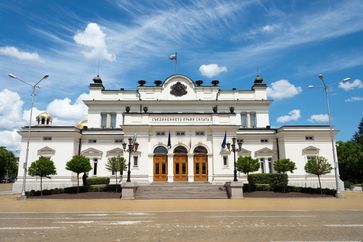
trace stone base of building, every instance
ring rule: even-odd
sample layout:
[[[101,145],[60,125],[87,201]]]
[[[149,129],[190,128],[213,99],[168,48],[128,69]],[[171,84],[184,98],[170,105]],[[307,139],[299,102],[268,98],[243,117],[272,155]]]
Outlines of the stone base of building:
[[[135,199],[135,195],[137,187],[138,187],[136,183],[130,182],[123,182],[121,186],[122,188],[122,190],[121,199],[126,200],[131,200]]]

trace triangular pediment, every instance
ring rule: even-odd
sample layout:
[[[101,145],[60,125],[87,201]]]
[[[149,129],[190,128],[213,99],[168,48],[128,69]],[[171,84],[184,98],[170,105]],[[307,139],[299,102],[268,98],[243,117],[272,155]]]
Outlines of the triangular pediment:
[[[314,155],[319,154],[320,149],[316,147],[312,146],[309,146],[305,148],[302,150],[302,153],[303,155],[312,154]]]
[[[264,148],[263,148],[255,152],[255,156],[268,156],[266,155],[271,156],[274,154],[273,150],[270,149],[266,147]]]
[[[123,154],[123,149],[119,148],[114,148],[114,149],[107,151],[106,155],[108,156],[112,156],[112,157],[120,155],[121,157]]]
[[[41,156],[46,155],[54,155],[56,151],[53,149],[47,146],[45,147],[44,147],[38,150],[37,154]]]
[[[81,154],[87,157],[101,157],[103,152],[99,150],[93,148],[89,148],[81,152]]]
[[[251,156],[251,151],[247,150],[248,149],[241,148],[241,149],[238,153],[239,156]]]

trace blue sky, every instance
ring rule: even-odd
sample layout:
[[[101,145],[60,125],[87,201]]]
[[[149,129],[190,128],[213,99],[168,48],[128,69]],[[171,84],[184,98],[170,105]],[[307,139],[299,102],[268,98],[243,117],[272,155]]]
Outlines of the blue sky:
[[[195,80],[201,79],[208,83],[214,79],[220,80],[222,89],[249,89],[258,71],[269,87],[268,94],[274,101],[270,108],[270,122],[272,126],[307,124],[327,124],[324,94],[322,89],[307,89],[308,85],[322,86],[317,75],[322,72],[330,88],[333,123],[340,131],[338,140],[350,140],[363,115],[363,86],[362,82],[363,68],[363,1],[264,1],[260,0],[232,1],[120,1],[27,0],[0,1],[0,145],[4,145],[13,150],[19,150],[19,137],[16,132],[26,122],[30,107],[30,89],[22,83],[7,76],[9,72],[24,80],[35,83],[45,74],[49,74],[49,78],[43,81],[41,87],[37,92],[35,112],[46,110],[53,115],[55,125],[72,125],[85,118],[87,112],[81,100],[87,97],[88,85],[94,76],[99,72],[107,89],[135,88],[140,78],[152,83],[157,79],[163,79],[174,73],[174,63],[167,58],[173,52],[178,51],[179,72]],[[351,81],[340,83],[345,77],[351,77]]]

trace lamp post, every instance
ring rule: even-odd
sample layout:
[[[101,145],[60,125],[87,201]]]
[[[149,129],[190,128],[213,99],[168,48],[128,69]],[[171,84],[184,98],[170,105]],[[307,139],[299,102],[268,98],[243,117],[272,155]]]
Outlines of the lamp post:
[[[339,169],[336,155],[336,151],[334,143],[334,137],[332,125],[331,115],[329,99],[329,88],[326,84],[324,80],[324,76],[321,74],[319,74],[318,78],[322,81],[324,93],[325,93],[328,116],[328,120],[330,133],[331,144],[332,148],[333,160],[334,169],[336,186],[336,197],[339,198],[341,197],[341,193],[339,183]],[[348,81],[352,78],[346,78],[342,80],[344,82]],[[315,86],[311,85],[310,84],[309,88],[315,88]]]
[[[232,140],[232,144],[228,143],[226,144],[229,151],[231,150],[231,146],[234,154],[234,177],[233,181],[236,182],[238,181],[237,176],[236,158],[236,152],[238,152],[242,150],[242,148],[243,140],[238,140],[237,142],[237,138],[233,137]],[[238,148],[236,147],[236,143],[238,144]]]
[[[130,137],[129,136],[128,143],[128,144],[125,142],[123,142],[123,149],[126,151],[129,153],[128,169],[127,174],[127,181],[125,182],[131,182],[131,178],[130,177],[131,173],[130,169],[131,163],[131,154],[132,152],[136,152],[138,149],[139,144],[135,141],[137,140]],[[128,149],[126,150],[126,147],[128,146]]]
[[[9,77],[18,80],[27,85],[31,87],[32,89],[31,95],[32,99],[28,127],[28,134],[26,148],[26,152],[25,161],[23,165],[24,173],[23,177],[22,190],[20,197],[20,199],[26,199],[26,193],[25,195],[26,185],[27,167],[29,155],[29,146],[31,135],[31,126],[33,109],[34,105],[35,93],[36,88],[40,88],[39,83],[43,80],[49,77],[49,75],[44,75],[38,82],[33,85],[19,78],[13,74],[8,74]]]

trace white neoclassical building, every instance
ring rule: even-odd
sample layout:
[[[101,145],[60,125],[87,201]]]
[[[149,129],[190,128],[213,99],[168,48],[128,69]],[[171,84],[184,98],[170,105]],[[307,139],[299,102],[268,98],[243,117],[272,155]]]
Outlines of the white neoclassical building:
[[[183,75],[175,74],[162,81],[158,80],[152,85],[145,85],[145,81],[141,80],[136,90],[106,90],[100,77],[96,76],[90,85],[89,99],[83,101],[88,107],[88,120],[81,121],[77,126],[53,126],[50,114],[42,113],[37,116],[37,124],[32,127],[28,166],[40,156],[46,156],[54,161],[58,174],[44,181],[43,188],[65,187],[76,185],[76,175],[65,169],[66,162],[76,154],[82,154],[90,159],[92,167],[89,176],[114,176],[104,166],[110,157],[120,155],[129,160],[129,153],[124,151],[122,143],[130,137],[136,137],[139,147],[136,152],[131,153],[131,180],[137,183],[172,182],[197,182],[222,183],[233,180],[234,162],[234,153],[226,148],[222,148],[222,143],[225,137],[227,142],[232,142],[232,137],[244,142],[236,156],[252,156],[260,161],[260,173],[273,173],[273,162],[278,159],[289,158],[297,164],[297,170],[289,174],[289,185],[317,187],[317,177],[305,173],[304,166],[310,156],[324,156],[333,164],[333,157],[330,139],[329,126],[284,126],[277,128],[270,127],[269,116],[269,106],[273,102],[266,97],[266,85],[261,77],[257,76],[250,90],[221,90],[217,79],[207,84],[200,80],[194,81]],[[20,156],[20,165],[25,161],[27,135],[27,126],[19,132],[22,137],[22,148]],[[323,187],[335,188],[334,173],[322,177]],[[19,165],[18,179],[13,188],[14,192],[20,192],[23,178],[23,166]],[[28,177],[26,190],[39,189],[38,178]],[[246,175],[238,173],[238,180],[246,182]]]

